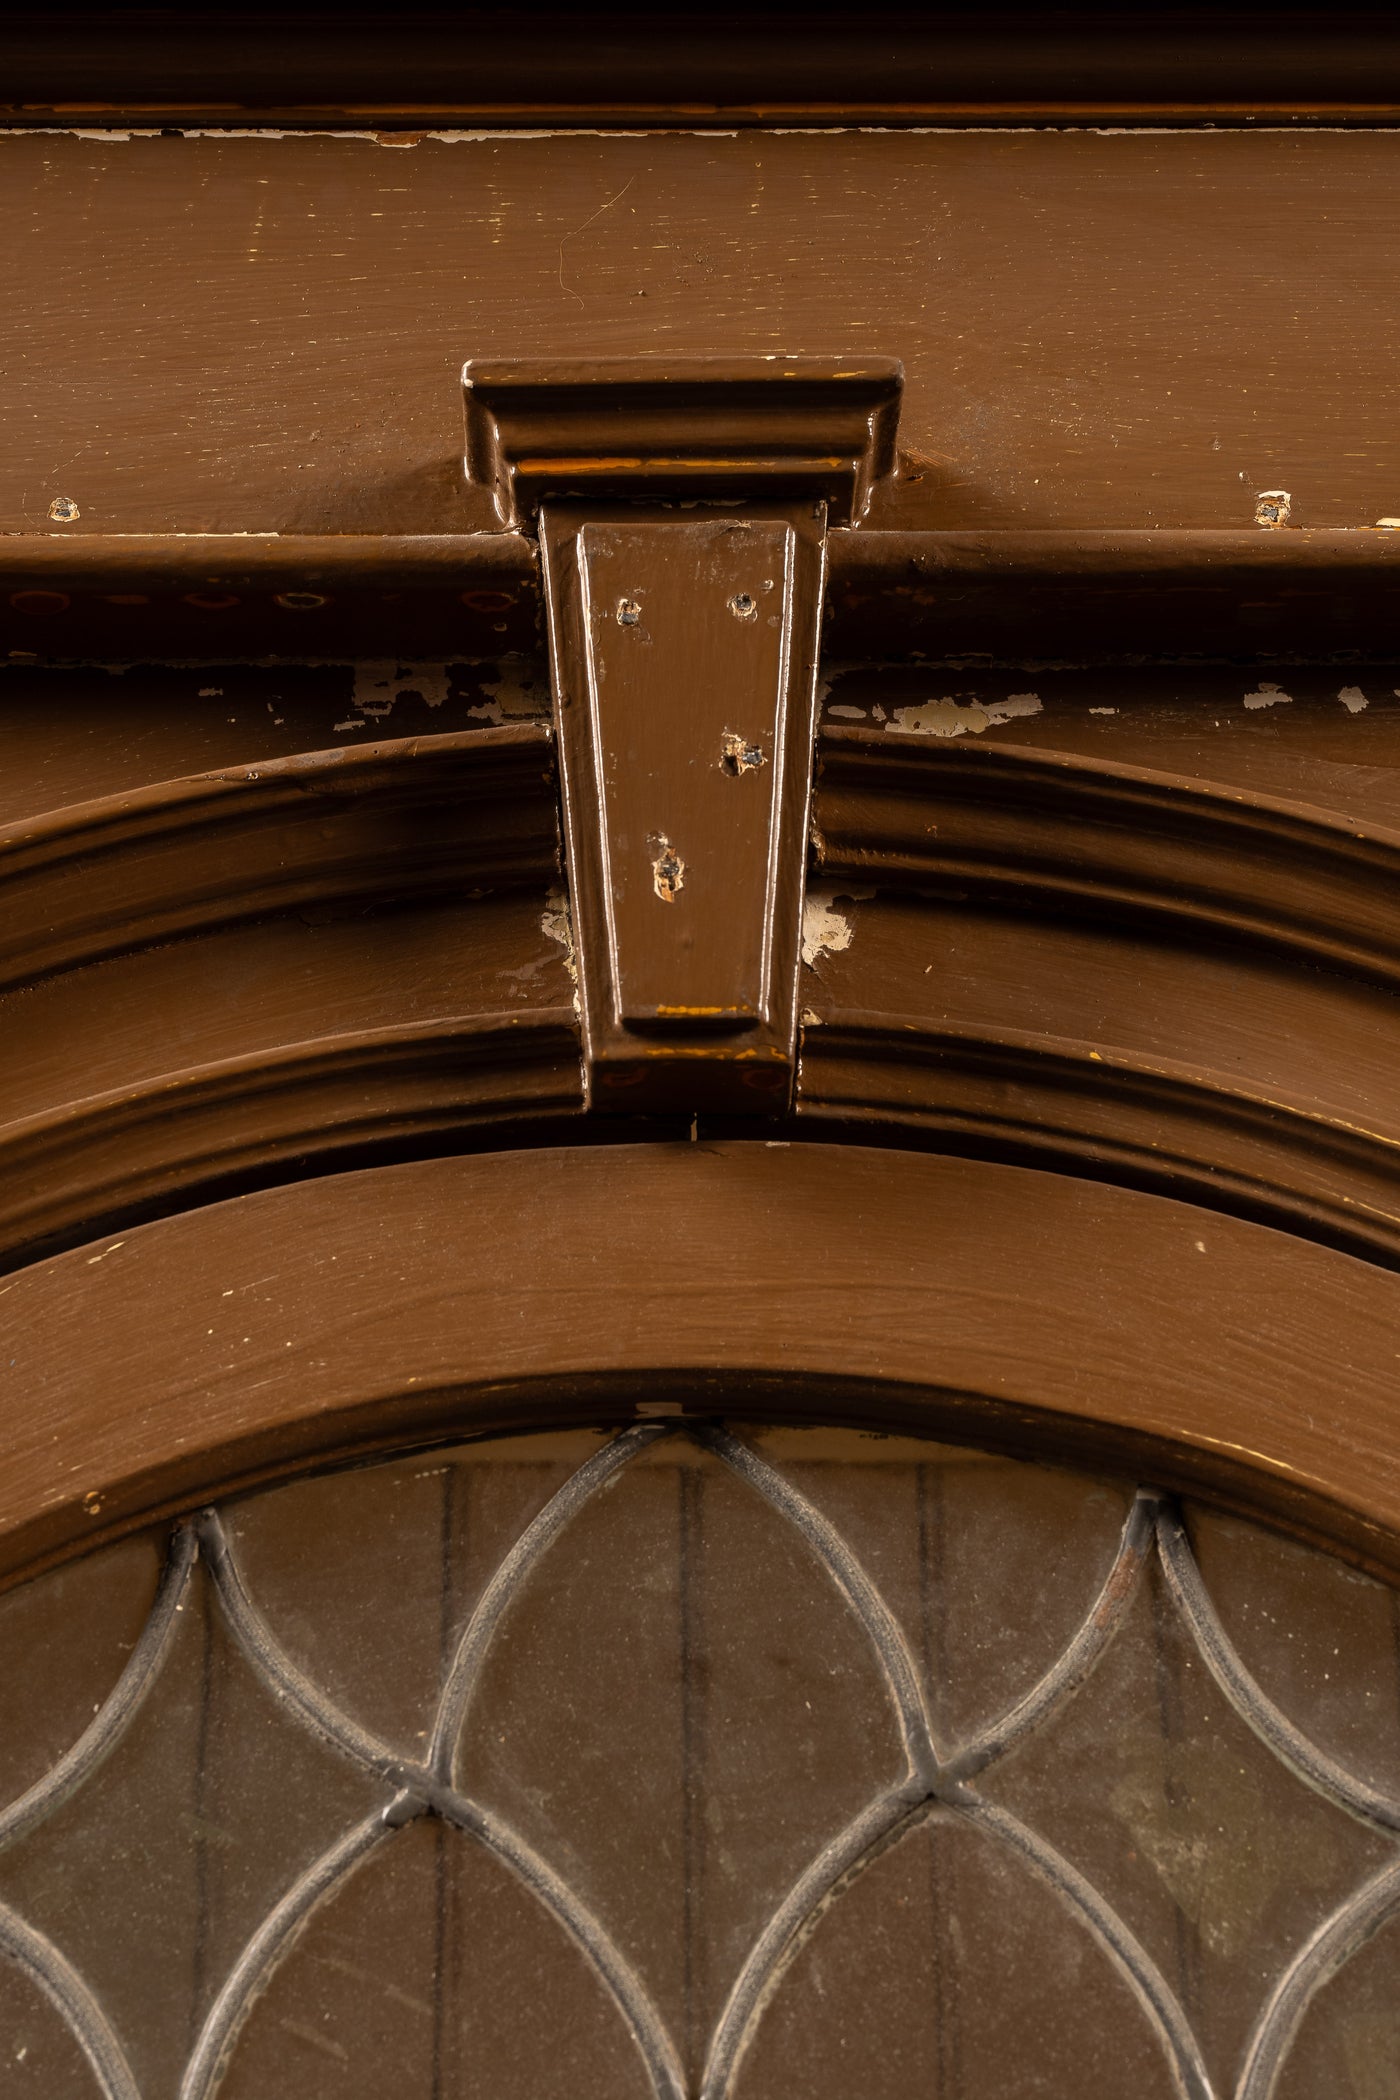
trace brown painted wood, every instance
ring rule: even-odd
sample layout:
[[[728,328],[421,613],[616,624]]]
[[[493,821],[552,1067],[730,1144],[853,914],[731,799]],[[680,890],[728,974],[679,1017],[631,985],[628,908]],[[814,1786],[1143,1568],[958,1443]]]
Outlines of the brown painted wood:
[[[1156,699],[1164,673],[1092,678],[1073,716],[1045,678],[1003,728],[991,673],[970,699],[939,698],[947,673],[847,675],[834,689],[918,722],[926,693],[928,729],[828,722],[821,744],[796,1123],[1035,1163],[1175,1195],[1393,1265],[1399,1260],[1395,898],[1400,892],[1400,778],[1381,692],[1314,673],[1315,699],[1264,694],[1252,674],[1190,673],[1177,698]],[[10,905],[12,993],[0,1002],[0,1260],[5,1266],[227,1189],[431,1146],[514,1142],[579,1109],[583,1085],[569,1004],[569,925],[554,858],[553,785],[543,724],[368,745],[235,767],[18,822]],[[106,698],[109,764],[132,765]],[[276,739],[269,703],[259,703],[246,733]],[[39,741],[41,795],[52,793],[52,757]],[[27,744],[6,770],[18,795]],[[91,785],[95,759],[82,752],[75,777]]]
[[[493,523],[488,504],[470,506],[461,479],[460,365],[465,357],[787,353],[900,357],[908,374],[902,430],[908,468],[871,524],[945,530],[1251,528],[1258,491],[1290,490],[1295,527],[1368,528],[1400,508],[1391,390],[1400,214],[1390,210],[1397,150],[1391,133],[792,132],[377,140],[362,138],[0,136],[13,255],[2,411],[10,449],[3,531],[46,531],[53,502],[72,501],[82,532],[452,533]]]
[[[7,906],[0,941],[0,984],[21,984],[120,950],[175,938],[281,909],[345,909],[417,895],[439,896],[488,881],[498,888],[551,875],[557,866],[557,836],[545,725],[520,724],[260,762],[108,797],[8,825],[0,839],[0,879]]]
[[[775,1113],[790,1097],[796,1052],[796,984],[812,754],[825,504],[811,501],[680,516],[550,503],[542,516],[564,805],[590,1104],[598,1108],[684,1112],[721,1108]]]
[[[974,656],[1096,662],[1186,655],[1248,661],[1293,654],[1361,658],[1391,651],[1400,532],[1387,529],[903,532],[836,528],[828,536],[824,643],[836,657]],[[392,655],[411,636],[413,655],[459,657],[534,649],[543,617],[536,547],[523,533],[272,535],[260,541],[229,535],[51,533],[0,536],[0,651],[13,661],[361,657]]]
[[[682,1113],[718,1108],[774,1111],[790,1096],[797,1044],[795,1004],[827,521],[858,522],[891,467],[903,373],[897,363],[783,358],[466,365],[466,470],[511,529],[539,520],[588,1091],[591,1106]]]
[[[1342,1255],[1184,1205],[1035,1171],[849,1147],[704,1143],[535,1152],[425,1162],[268,1192],[116,1236],[10,1278],[0,1288],[0,1374],[7,1463],[0,1485],[0,1560],[8,1573],[244,1481],[370,1448],[536,1422],[625,1418],[660,1408],[858,1420],[1136,1469],[1289,1525],[1375,1566],[1395,1569],[1400,1521],[1400,1421],[1393,1368],[1400,1279]]]

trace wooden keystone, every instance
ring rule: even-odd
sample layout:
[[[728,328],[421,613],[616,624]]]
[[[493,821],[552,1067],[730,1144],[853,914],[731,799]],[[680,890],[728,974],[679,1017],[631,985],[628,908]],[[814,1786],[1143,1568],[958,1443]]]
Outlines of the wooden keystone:
[[[474,362],[465,367],[468,479],[490,488],[504,527],[537,526],[542,558],[589,1102],[595,1109],[781,1113],[791,1096],[796,1061],[797,987],[827,525],[859,523],[876,482],[891,471],[903,369],[895,362],[749,357],[563,365]]]

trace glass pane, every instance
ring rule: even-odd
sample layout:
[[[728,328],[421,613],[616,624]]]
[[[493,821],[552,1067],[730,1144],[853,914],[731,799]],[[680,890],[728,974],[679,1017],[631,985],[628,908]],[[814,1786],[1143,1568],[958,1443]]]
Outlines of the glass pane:
[[[661,1424],[493,1439],[282,1484],[178,1527],[96,1552],[0,1597],[0,2096],[22,2100],[379,2100],[881,2100],[1238,2094],[1240,2100],[1390,2100],[1400,1899],[1400,1671],[1395,1594],[1316,1551],[1235,1518],[1138,1495],[1129,1483],[868,1431]]]

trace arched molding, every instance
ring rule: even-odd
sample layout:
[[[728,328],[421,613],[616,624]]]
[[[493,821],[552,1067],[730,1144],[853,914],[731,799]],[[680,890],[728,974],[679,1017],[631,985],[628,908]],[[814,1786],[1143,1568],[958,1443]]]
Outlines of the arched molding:
[[[1400,1268],[1395,992],[1400,981],[1400,838],[1323,809],[1070,753],[950,743],[886,730],[825,730],[819,740],[812,883],[837,906],[838,951],[815,939],[799,982],[800,1061],[791,1117],[770,1132],[956,1150],[1150,1189]],[[0,1269],[234,1192],[338,1167],[535,1138],[579,1122],[583,1096],[548,725],[526,723],[322,753],[175,781],[15,826],[4,850],[9,1064],[0,1142]],[[975,958],[973,998],[953,993],[949,939]],[[315,928],[315,954],[292,953],[291,934]],[[417,959],[398,977],[390,965],[409,940]],[[598,1135],[630,1133],[618,1116],[597,1118]]]
[[[418,1162],[264,1191],[96,1243],[9,1278],[0,1297],[4,1473],[0,1483],[0,1569],[10,1576],[164,1513],[278,1474],[393,1447],[544,1423],[680,1413],[822,1418],[909,1429],[1141,1474],[1270,1519],[1384,1572],[1400,1570],[1400,1403],[1396,1376],[1400,1278],[1341,1254],[1171,1200],[1024,1168],[871,1148],[734,1141],[535,1150]]]

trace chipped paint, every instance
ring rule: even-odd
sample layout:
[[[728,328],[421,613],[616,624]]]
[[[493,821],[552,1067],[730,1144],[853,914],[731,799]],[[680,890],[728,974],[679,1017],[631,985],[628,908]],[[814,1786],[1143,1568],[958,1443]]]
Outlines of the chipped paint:
[[[851,946],[854,930],[851,920],[835,908],[838,903],[851,903],[868,900],[876,894],[874,887],[837,889],[809,886],[803,905],[801,951],[803,964],[814,969],[824,956],[845,951]]]
[[[334,725],[335,733],[347,733],[389,717],[398,701],[416,695],[430,707],[440,707],[449,695],[449,668],[448,664],[403,663],[392,660],[364,660],[353,664],[352,714]]]
[[[1283,490],[1267,490],[1255,494],[1255,523],[1266,529],[1277,529],[1287,525],[1291,515],[1291,494]]]
[[[981,733],[1010,721],[1039,714],[1043,704],[1038,694],[1030,692],[1009,695],[1004,701],[986,702],[974,699],[964,702],[953,696],[946,696],[915,706],[894,709],[892,727],[907,733],[947,738]]]
[[[573,986],[573,1006],[576,1014],[581,1014],[578,968],[573,933],[570,902],[566,891],[561,887],[554,887],[547,894],[540,925],[543,934],[562,948],[564,966]]]
[[[1350,714],[1355,714],[1366,709],[1369,704],[1363,690],[1355,686],[1345,686],[1338,691],[1337,698]]]
[[[1257,691],[1243,695],[1243,705],[1246,710],[1256,711],[1281,704],[1292,704],[1292,696],[1285,692],[1276,682],[1260,679]]]
[[[686,864],[665,835],[656,835],[649,842],[657,849],[652,863],[653,889],[659,900],[669,904],[675,902],[684,886]]]
[[[735,776],[764,767],[767,761],[764,752],[758,744],[737,732],[726,730],[722,736],[720,767],[728,775]]]

